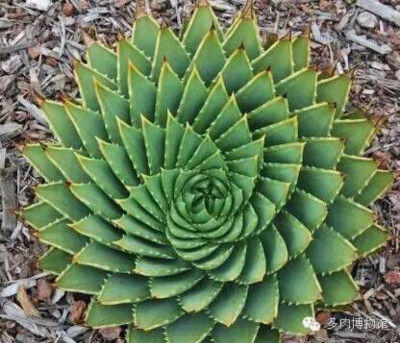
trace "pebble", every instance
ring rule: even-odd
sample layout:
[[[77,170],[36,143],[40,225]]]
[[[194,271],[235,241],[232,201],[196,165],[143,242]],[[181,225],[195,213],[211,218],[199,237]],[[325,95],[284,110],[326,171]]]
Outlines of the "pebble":
[[[357,22],[361,27],[366,28],[375,28],[378,23],[378,21],[377,17],[373,14],[369,12],[364,11],[359,14],[357,18]]]

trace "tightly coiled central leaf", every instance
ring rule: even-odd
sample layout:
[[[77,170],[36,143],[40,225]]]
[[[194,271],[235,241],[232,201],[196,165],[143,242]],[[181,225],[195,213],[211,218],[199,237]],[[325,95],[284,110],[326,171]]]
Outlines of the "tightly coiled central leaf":
[[[48,182],[35,188],[39,202],[24,210],[25,219],[38,231],[39,238],[52,247],[40,262],[42,268],[58,275],[57,284],[62,289],[93,295],[86,322],[94,327],[130,324],[128,339],[130,343],[266,343],[279,341],[279,332],[307,333],[302,319],[314,315],[315,307],[334,307],[355,301],[359,291],[347,268],[359,257],[371,253],[385,242],[387,235],[374,221],[374,215],[368,207],[392,182],[393,174],[379,169],[374,161],[361,156],[376,130],[374,123],[358,112],[344,113],[351,82],[349,75],[333,76],[310,67],[310,39],[305,35],[262,43],[250,1],[225,35],[207,1],[200,1],[180,40],[169,27],[160,27],[152,17],[139,11],[131,42],[123,38],[118,42],[116,53],[93,41],[88,48],[87,64],[77,64],[75,71],[82,101],[58,103],[44,100],[42,108],[60,144],[24,146],[23,153]]]

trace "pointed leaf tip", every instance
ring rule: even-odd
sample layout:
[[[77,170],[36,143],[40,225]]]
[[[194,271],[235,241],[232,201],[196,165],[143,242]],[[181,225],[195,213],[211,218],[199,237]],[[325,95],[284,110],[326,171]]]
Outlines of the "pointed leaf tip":
[[[254,15],[254,0],[247,0],[247,1],[243,10],[243,18],[249,19],[253,19]]]
[[[142,1],[137,1],[136,4],[136,11],[135,15],[136,19],[141,17],[144,16],[148,15],[146,10],[143,6],[141,2]]]
[[[209,2],[207,1],[209,0],[198,0],[196,6],[199,7],[203,7],[210,6]]]

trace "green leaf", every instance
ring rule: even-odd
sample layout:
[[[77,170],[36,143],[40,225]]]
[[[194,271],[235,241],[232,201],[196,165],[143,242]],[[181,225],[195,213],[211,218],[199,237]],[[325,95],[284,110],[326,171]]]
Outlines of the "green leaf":
[[[258,156],[259,161],[258,164],[261,164],[263,159],[263,152],[264,144],[265,142],[263,137],[257,140],[254,140],[249,143],[239,147],[226,152],[224,154],[225,159],[230,161],[249,158],[253,156]]]
[[[298,126],[297,117],[292,117],[292,118],[261,128],[253,132],[253,137],[257,138],[265,136],[266,146],[268,147],[276,145],[286,144],[293,143],[298,141]]]
[[[52,101],[46,100],[42,103],[41,109],[45,115],[50,127],[52,132],[56,135],[65,147],[77,149],[83,148],[84,146],[77,131],[76,130],[74,125],[67,113],[64,105]]]
[[[40,201],[30,206],[23,208],[21,211],[22,216],[24,217],[25,221],[29,223],[34,229],[39,230],[51,223],[55,222],[64,216],[51,206],[44,202]]]
[[[83,250],[74,257],[75,262],[103,270],[107,271],[125,273],[131,273],[135,266],[134,256],[114,249],[98,243],[92,242],[86,246]]]
[[[292,48],[292,43],[290,39],[283,39],[277,41],[271,46],[252,63],[255,73],[258,73],[266,69],[271,69],[275,84],[289,76],[293,73]]]
[[[160,277],[174,275],[179,274],[190,269],[190,265],[181,259],[171,260],[162,259],[150,257],[146,257],[140,256],[136,261],[136,265],[135,272],[141,275],[152,277]]]
[[[203,339],[210,333],[213,328],[215,324],[213,320],[209,318],[206,314],[200,313],[196,314],[186,314],[173,323],[166,327],[165,335],[168,342],[173,343],[198,343],[203,342]]]
[[[185,167],[190,159],[191,159],[193,155],[202,142],[202,137],[194,131],[192,127],[188,125],[186,125],[179,149],[176,164],[177,167]]]
[[[131,161],[124,147],[114,144],[108,143],[104,141],[98,139],[98,143],[103,156],[114,173],[122,183],[126,186],[134,186],[138,185],[139,181],[138,177],[134,169]]]
[[[80,165],[76,155],[80,152],[69,148],[65,148],[56,146],[48,146],[44,149],[46,154],[49,158],[57,167],[69,182],[78,183],[85,183],[90,181],[90,177],[88,176]]]
[[[213,280],[226,282],[236,280],[240,275],[243,269],[245,261],[246,255],[247,246],[244,244],[239,244],[234,247],[233,251],[224,262],[224,263],[217,268],[213,269],[214,270],[209,271],[209,275]],[[232,251],[232,248],[229,250]]]
[[[294,71],[296,71],[309,67],[310,62],[311,50],[311,40],[308,32],[302,34],[295,39],[292,43],[292,48],[294,67]]]
[[[141,119],[140,119],[142,115],[149,119],[149,120],[153,121],[154,117],[156,104],[157,94],[157,89],[155,85],[145,76],[131,63],[129,66],[128,77],[128,85],[130,106],[131,120],[133,125],[139,127],[141,123]]]
[[[188,162],[186,166],[186,168],[191,169],[197,168],[206,160],[217,153],[218,153],[218,149],[212,140],[209,135],[207,135],[198,147]]]
[[[327,203],[331,203],[340,191],[342,187],[344,182],[344,178],[342,174],[334,170],[330,170],[314,168],[310,167],[303,167],[300,172],[297,187],[302,190],[311,194],[312,195]]]
[[[198,3],[195,11],[192,16],[189,24],[184,34],[182,41],[188,52],[193,56],[198,49],[203,39],[207,34],[210,30],[214,30],[217,37],[219,41],[222,41],[224,37],[217,18],[214,13],[211,7],[208,3]]]
[[[288,251],[284,240],[277,230],[274,226],[275,225],[271,225],[261,233],[259,237],[263,245],[267,263],[267,275],[275,272],[282,268],[288,261]]]
[[[112,274],[105,282],[98,296],[98,301],[104,305],[114,305],[128,303],[135,303],[146,300],[151,296],[148,287],[148,279],[142,276],[134,275],[116,274]]]
[[[268,163],[264,164],[261,173],[262,176],[265,176],[271,179],[283,182],[290,183],[292,188],[297,182],[300,171],[301,165],[295,164]]]
[[[196,67],[194,67],[191,72],[186,82],[181,102],[177,112],[176,119],[180,124],[192,123],[202,108],[207,98],[208,94],[207,88],[202,80]]]
[[[289,118],[289,111],[288,102],[286,98],[280,97],[276,97],[276,98],[266,103],[248,114],[248,119],[249,125],[252,131],[255,131],[269,125],[281,122]]]
[[[323,274],[334,272],[349,266],[356,260],[357,256],[356,250],[349,241],[342,236],[336,231],[324,225],[314,233],[314,238],[307,250],[307,256],[313,266],[316,273]]]
[[[377,171],[378,167],[377,162],[372,159],[355,156],[343,155],[337,167],[337,169],[343,173],[345,177],[345,181],[340,193],[347,197],[353,197],[361,193],[362,190],[366,187],[369,182],[373,177]]]
[[[51,273],[57,275],[61,274],[64,269],[72,262],[72,255],[69,254],[61,250],[54,248],[50,248],[40,259],[38,263],[38,267],[43,270]]]
[[[24,156],[34,167],[47,182],[55,182],[64,180],[64,176],[47,156],[43,147],[39,144],[29,144],[24,146],[22,152]]]
[[[149,59],[140,51],[134,46],[130,44],[126,38],[123,38],[119,40],[117,47],[118,65],[118,78],[119,90],[127,99],[129,96],[128,78],[129,70],[129,64],[132,63],[138,71],[144,75],[148,76],[151,71],[151,63]]]
[[[179,151],[181,144],[181,142],[185,132],[185,129],[177,121],[173,116],[169,114],[167,120],[166,130],[165,137],[165,143],[164,164],[164,168],[169,169],[174,168],[176,164]]]
[[[295,112],[292,114],[297,116],[298,120],[299,128],[299,137],[324,137],[329,136],[332,126],[334,118],[335,112],[335,107],[329,104],[325,103],[319,103],[312,106]]]
[[[196,285],[185,293],[180,295],[180,304],[183,309],[187,312],[200,312],[210,304],[211,304],[220,292],[223,286],[223,283],[216,282],[208,278],[205,278]]]
[[[228,245],[220,245],[217,250],[213,249],[212,253],[198,261],[193,262],[197,268],[198,268],[210,271],[212,273],[214,280],[221,281],[225,275],[224,273],[226,270],[231,271],[230,267],[234,267],[235,261],[239,263],[236,259],[236,255],[232,252],[235,247]]]
[[[110,79],[96,71],[92,69],[88,66],[79,62],[75,68],[75,76],[83,103],[83,106],[93,111],[98,111],[100,108],[97,96],[95,90],[94,81],[96,81],[103,85],[112,90],[117,90],[118,87],[117,84]]]
[[[149,58],[153,58],[155,52],[157,39],[159,31],[159,26],[156,20],[151,16],[144,13],[140,13],[136,18],[133,28],[131,40],[133,44]]]
[[[374,224],[351,241],[356,248],[358,252],[361,256],[365,256],[372,253],[384,245],[389,239],[389,235],[385,229],[375,224]]]
[[[246,303],[243,313],[244,317],[251,321],[258,323],[269,324],[273,322],[276,317],[278,312],[279,296],[278,282],[275,275],[271,275],[261,282],[256,283],[250,286]]]
[[[228,60],[225,65],[221,72],[222,78],[224,81],[228,94],[231,94],[238,91],[250,81],[253,77],[253,73],[249,58],[243,48],[238,48],[232,55]],[[240,73],[236,72],[240,69]]]
[[[359,290],[357,285],[347,270],[343,268],[343,270],[328,275],[320,276],[319,279],[323,292],[323,300],[325,305],[332,306],[345,305],[351,303],[356,300],[359,296]]]
[[[275,98],[275,90],[271,72],[266,69],[257,75],[246,85],[237,93],[236,97],[240,108],[242,112],[248,113],[270,101]]]
[[[303,191],[297,189],[293,194],[290,200],[286,206],[288,212],[293,215],[298,219],[312,232],[318,229],[326,217],[328,213],[327,206],[324,202],[313,196]]]
[[[285,211],[281,211],[274,219],[274,224],[277,229],[283,238],[286,244],[289,254],[290,258],[293,258],[304,252],[309,245],[313,238],[309,230],[296,218]]]
[[[236,50],[242,46],[251,60],[255,59],[261,54],[262,48],[260,33],[256,18],[254,16],[247,13],[243,13],[242,17],[238,20],[226,37],[224,44],[224,49],[227,55],[227,56],[231,56]]]
[[[165,134],[165,130],[156,125],[153,124],[142,116],[142,132],[146,149],[146,153],[150,172],[153,175],[160,172],[161,168],[164,163],[164,150]]]
[[[166,196],[163,190],[161,174],[159,172],[159,174],[152,176],[144,176],[144,182],[151,195],[154,199],[157,204],[164,212],[164,213],[168,211],[169,207]]]
[[[92,156],[96,158],[100,158],[101,154],[96,138],[108,141],[108,135],[104,125],[104,122],[102,118],[98,113],[73,104],[69,102],[65,104],[65,108],[79,135],[86,149],[90,154]]]
[[[254,209],[256,216],[257,214],[258,221],[256,229],[258,232],[266,228],[269,224],[273,218],[276,212],[275,209],[275,205],[266,197],[259,193],[254,192],[250,200],[251,205]],[[249,234],[253,232],[249,229],[249,225],[246,221],[246,217],[245,218],[245,225],[244,223],[245,231]],[[240,237],[243,238],[243,235]],[[253,213],[252,214],[254,217]],[[245,214],[246,215],[246,211]]]
[[[216,321],[223,324],[228,327],[235,323],[241,314],[246,302],[248,290],[248,286],[240,285],[233,283],[226,283],[222,290],[217,297],[211,304],[208,310],[211,317]]]
[[[286,95],[289,103],[289,107],[291,111],[296,110],[302,109],[310,106],[315,103],[316,93],[316,87],[317,73],[314,69],[310,68],[306,68],[297,72],[290,75],[290,76],[276,84],[276,90],[278,94],[283,96]]]
[[[205,132],[213,121],[215,120],[220,112],[224,107],[229,100],[228,95],[223,79],[219,78],[218,82],[214,86],[208,96],[208,97],[201,110],[196,117],[193,123],[193,129],[197,132],[201,134]]]
[[[155,123],[161,127],[165,127],[167,120],[167,116],[169,110],[172,113],[176,113],[179,107],[182,97],[184,90],[184,86],[180,80],[177,74],[172,70],[169,62],[165,60],[162,65],[157,93],[157,98],[155,119]]]
[[[104,217],[111,220],[116,219],[122,216],[123,212],[119,206],[110,198],[97,186],[93,184],[87,183],[89,184],[73,184],[70,186],[70,190],[77,199],[78,199],[89,208],[96,214]]]
[[[295,143],[291,143],[278,145],[266,148],[264,151],[264,159],[263,159],[265,163],[280,163],[299,164],[302,162],[303,154],[305,143],[301,142],[297,142]]]
[[[139,221],[153,229],[157,231],[164,231],[164,224],[162,223],[156,218],[144,209],[133,197],[129,197],[129,198],[117,201],[118,203],[126,212]]]
[[[199,46],[195,55],[194,55],[190,69],[194,66],[197,70],[201,78],[207,86],[214,80],[224,66],[226,61],[223,49],[218,36],[218,32],[213,28],[205,35]]]
[[[257,239],[250,239],[247,244],[248,244],[246,255],[245,264],[241,274],[237,281],[242,284],[251,284],[256,283],[262,281],[266,272],[266,260],[262,243]]]
[[[321,289],[314,271],[311,264],[304,255],[302,255],[290,261],[278,272],[279,289],[280,299],[286,303],[303,304],[312,304],[321,298]]]
[[[279,330],[279,331],[287,333],[300,334],[307,334],[310,330],[303,325],[303,321],[305,317],[310,317],[314,318],[314,310],[313,305],[290,305],[281,303],[278,309],[278,316],[273,326]]]
[[[114,243],[118,246],[132,253],[143,256],[153,257],[165,259],[174,259],[175,255],[174,251],[170,248],[166,246],[162,245],[158,245],[158,244],[136,236],[130,235],[126,235],[120,240]]]
[[[244,116],[239,120],[225,132],[219,137],[215,141],[215,143],[221,151],[228,151],[242,146],[251,143],[251,135],[248,124],[247,120],[247,116]]]
[[[338,196],[330,207],[326,222],[328,226],[331,226],[346,238],[351,240],[363,232],[374,223],[374,215],[372,211],[365,207],[354,202],[353,201],[342,196]]]
[[[131,326],[128,331],[127,336],[128,343],[141,343],[145,342],[150,343],[165,343],[164,331],[160,328],[161,329],[155,329],[148,331],[141,330],[133,327],[134,326]]]
[[[50,184],[38,185],[35,191],[37,196],[44,201],[50,205],[55,209],[66,217],[72,220],[78,220],[86,216],[90,213],[88,208],[73,196],[68,187],[65,183],[54,183]]]
[[[159,31],[157,41],[155,56],[153,62],[151,78],[154,82],[158,83],[159,78],[161,73],[162,66],[165,60],[166,59],[170,64],[174,72],[181,78],[183,77],[189,65],[190,61],[189,55],[184,48],[182,44],[178,39],[170,27],[162,27]]]
[[[119,131],[117,120],[119,118],[126,123],[130,122],[130,115],[129,102],[124,98],[117,93],[103,86],[97,82],[94,82],[95,88],[101,110],[101,114],[109,137],[111,141],[116,144],[122,144],[122,142]]]
[[[91,178],[110,198],[115,199],[125,198],[128,194],[128,191],[115,175],[112,170],[109,166],[108,163],[103,160],[99,159],[93,159],[78,155],[77,157],[80,164],[85,171]]]
[[[201,280],[204,276],[202,272],[196,269],[192,269],[173,276],[157,277],[152,279],[150,285],[150,289],[152,297],[158,299],[169,298],[185,292],[185,291],[189,290]]]
[[[97,302],[90,303],[87,314],[86,322],[90,327],[95,328],[118,326],[126,324],[131,323],[133,318],[132,304],[110,305],[103,305]]]
[[[228,327],[221,324],[216,326],[212,332],[212,337],[215,343],[223,343],[227,342],[234,343],[253,343],[257,334],[260,325],[249,321],[245,319],[238,319],[232,326]]]
[[[326,138],[309,138],[305,139],[306,143],[303,158],[303,165],[312,167],[328,169],[335,169],[338,162],[342,154],[344,147],[344,142],[337,138],[332,138],[328,137]]]
[[[338,75],[331,78],[325,79],[318,82],[317,91],[317,101],[322,102],[324,101],[336,104],[336,118],[340,118],[345,110],[346,103],[347,103],[352,81],[351,76],[346,74],[341,74],[343,75]]]
[[[86,294],[96,294],[100,291],[105,279],[107,278],[107,273],[99,269],[81,265],[74,263],[64,270],[60,276],[56,280],[56,286],[64,290],[83,293]]]
[[[135,187],[130,188],[131,199],[134,199],[144,209],[154,217],[161,222],[165,221],[164,220],[165,214],[154,199],[145,184],[140,185]]]
[[[135,219],[135,218],[128,215],[124,215],[124,216],[113,222],[120,227],[126,232],[156,243],[163,244],[165,245],[168,242],[163,231],[158,230],[158,228],[154,229],[154,228],[148,226],[142,222]]]
[[[86,54],[87,60],[90,67],[102,74],[111,79],[116,79],[117,75],[117,57],[115,53],[110,49],[102,45],[95,41],[93,41],[87,49]]]
[[[154,329],[174,322],[183,315],[183,311],[181,310],[177,301],[175,298],[170,298],[161,300],[153,299],[142,302],[135,305],[134,318],[134,322],[137,327],[146,331]]]
[[[39,239],[43,242],[71,254],[75,254],[81,250],[89,240],[85,237],[76,232],[69,227],[69,221],[65,220],[60,221],[49,225],[45,227],[37,233]]]
[[[344,139],[346,143],[344,153],[351,155],[360,155],[369,144],[371,141],[376,131],[376,127],[373,121],[364,119],[359,119],[351,120],[345,119],[347,120],[336,120],[333,124],[332,130],[331,132],[332,136],[337,137]]]
[[[79,221],[71,224],[69,226],[79,233],[96,241],[104,244],[109,245],[116,240],[120,239],[122,235],[122,232],[111,225],[102,218],[98,216],[91,215]]]
[[[144,140],[143,133],[138,129],[132,126],[127,125],[121,121],[119,121],[119,126],[122,140],[123,140],[126,151],[132,163],[137,174],[149,174],[148,162],[146,152],[146,148]]]
[[[290,183],[273,180],[269,178],[264,177],[260,176],[258,180],[256,187],[257,191],[266,197],[275,204],[277,211],[285,204],[288,199],[289,191],[290,187]]]

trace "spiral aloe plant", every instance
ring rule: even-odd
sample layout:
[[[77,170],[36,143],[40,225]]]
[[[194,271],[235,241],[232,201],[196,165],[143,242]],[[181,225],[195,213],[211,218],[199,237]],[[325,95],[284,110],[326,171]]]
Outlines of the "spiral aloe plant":
[[[393,182],[390,171],[379,170],[376,161],[361,156],[376,131],[376,125],[360,112],[344,113],[352,76],[320,74],[310,65],[310,40],[307,34],[268,41],[263,47],[251,2],[238,14],[231,27],[224,33],[207,0],[202,0],[197,5],[189,23],[178,38],[169,26],[161,26],[139,7],[131,39],[120,38],[115,52],[94,41],[87,48],[87,64],[79,63],[74,69],[82,100],[62,102],[43,101],[42,108],[58,142],[51,144],[28,144],[23,149],[23,154],[47,182],[34,189],[39,201],[22,212],[26,220],[36,231],[40,240],[52,247],[40,260],[41,268],[57,275],[56,284],[60,289],[92,295],[85,322],[93,328],[129,324],[127,341],[131,343],[194,343],[201,342],[230,343],[278,343],[280,333],[307,334],[302,318],[314,315],[315,309],[349,304],[358,298],[358,289],[348,270],[355,260],[376,250],[387,240],[387,232],[376,224],[373,212],[368,208]]]

